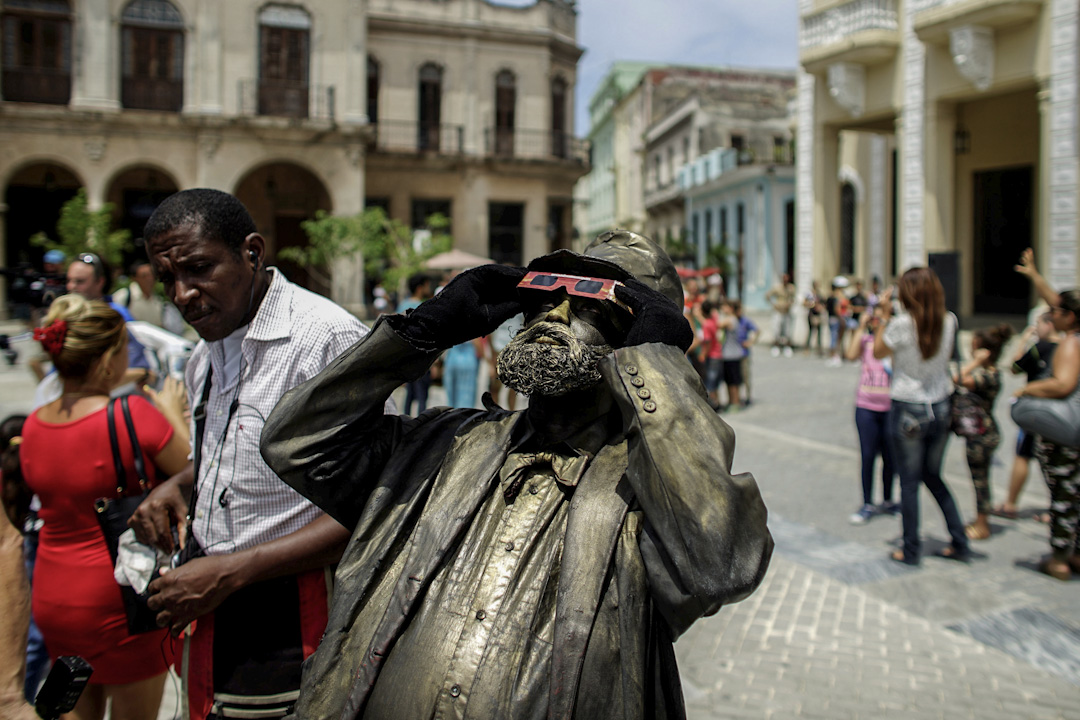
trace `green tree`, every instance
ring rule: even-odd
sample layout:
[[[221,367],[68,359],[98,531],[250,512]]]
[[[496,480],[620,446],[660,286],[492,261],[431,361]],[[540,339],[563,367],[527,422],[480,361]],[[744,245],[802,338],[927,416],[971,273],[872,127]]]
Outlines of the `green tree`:
[[[442,215],[433,215],[427,219],[428,230],[415,232],[403,222],[388,217],[381,208],[370,208],[359,214],[351,216],[335,216],[319,210],[314,219],[305,221],[300,225],[310,239],[308,246],[283,248],[277,255],[306,269],[312,277],[330,287],[331,267],[335,260],[361,253],[368,273],[382,278],[389,287],[401,288],[410,275],[423,270],[425,261],[436,254],[451,249],[452,239],[446,232],[450,221]]]
[[[115,268],[123,262],[123,254],[134,249],[130,231],[125,229],[113,229],[113,204],[106,203],[100,210],[89,211],[85,189],[80,188],[76,194],[62,206],[56,229],[57,240],[52,239],[43,231],[31,237],[31,242],[48,250],[59,249],[70,259],[83,252],[93,252]]]
[[[714,267],[718,269],[720,274],[724,276],[728,276],[734,272],[737,255],[737,251],[723,246],[713,246],[707,252],[705,261],[706,267]]]

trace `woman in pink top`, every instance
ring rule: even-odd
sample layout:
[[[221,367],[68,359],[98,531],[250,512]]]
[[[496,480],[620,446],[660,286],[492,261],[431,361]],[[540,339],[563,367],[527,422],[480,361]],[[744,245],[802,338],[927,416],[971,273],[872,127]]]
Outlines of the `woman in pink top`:
[[[846,354],[848,361],[862,358],[859,384],[856,395],[855,423],[858,431],[861,451],[863,504],[850,518],[851,524],[865,524],[877,512],[896,514],[899,510],[899,505],[892,501],[894,478],[894,471],[886,428],[886,422],[890,406],[890,373],[881,360],[873,357],[874,330],[882,320],[879,309],[875,308],[874,313],[864,312],[860,315],[858,331],[849,338]],[[877,508],[873,503],[873,471],[877,455],[882,457],[883,504]]]

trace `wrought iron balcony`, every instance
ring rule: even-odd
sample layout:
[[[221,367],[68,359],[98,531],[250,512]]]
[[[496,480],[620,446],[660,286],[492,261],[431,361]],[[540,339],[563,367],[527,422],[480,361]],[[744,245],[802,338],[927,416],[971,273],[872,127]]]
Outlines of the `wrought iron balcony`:
[[[374,152],[409,153],[430,153],[450,155],[462,154],[464,146],[464,126],[449,124],[423,124],[413,121],[379,120],[375,125]]]
[[[175,81],[153,78],[146,78],[126,77],[122,79],[121,97],[123,108],[177,112],[181,110],[183,102],[183,80]]]
[[[589,158],[589,147],[586,141],[561,131],[527,130],[512,128],[485,128],[485,154],[498,158],[538,160],[563,160],[583,165],[588,164]]]
[[[333,119],[335,115],[335,86],[313,85],[305,82],[245,79],[240,81],[240,115],[260,115],[298,118]]]
[[[65,105],[69,103],[71,92],[71,75],[69,71],[46,68],[4,68],[0,79],[4,101],[55,104]]]

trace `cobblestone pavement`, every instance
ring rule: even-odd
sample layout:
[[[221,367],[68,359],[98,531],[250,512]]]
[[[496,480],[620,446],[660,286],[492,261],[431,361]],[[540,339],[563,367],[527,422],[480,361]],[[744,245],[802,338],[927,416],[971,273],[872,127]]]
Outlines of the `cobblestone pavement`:
[[[676,644],[689,716],[695,720],[727,718],[980,718],[1080,719],[1080,581],[1061,583],[1033,571],[1047,547],[1047,528],[1028,517],[1048,504],[1045,486],[1034,466],[1021,501],[1021,520],[994,520],[994,537],[975,546],[976,560],[968,566],[931,556],[947,539],[939,512],[927,493],[922,497],[925,559],[916,569],[886,559],[899,536],[899,519],[880,515],[864,526],[851,526],[847,517],[860,505],[859,461],[853,411],[856,365],[828,369],[817,357],[772,358],[763,346],[754,352],[754,405],[726,418],[737,431],[735,471],[753,471],[770,510],[770,527],[777,544],[772,566],[761,588],[749,598],[695,624]],[[946,479],[965,518],[974,517],[974,499],[961,442],[953,438],[946,458]],[[991,474],[995,502],[1004,496],[1015,437],[1004,399],[1019,382],[1009,377],[996,413],[1005,437]],[[24,367],[0,367],[0,413],[7,414],[27,406],[32,393]],[[175,685],[168,683],[159,720],[174,718]],[[435,388],[431,404],[442,402],[441,390]]]
[[[742,412],[724,416],[737,431],[735,470],[754,472],[770,510],[770,528],[777,543],[773,564],[761,588],[749,598],[697,623],[676,644],[689,715],[696,720],[723,718],[1080,718],[1080,582],[1061,583],[1033,571],[1047,547],[1047,527],[1024,516],[1017,521],[996,520],[992,539],[974,544],[975,562],[965,565],[931,556],[948,542],[941,516],[928,492],[922,494],[924,558],[918,569],[895,563],[885,557],[899,539],[899,518],[880,515],[864,526],[850,526],[848,516],[861,504],[858,455],[853,406],[857,367],[826,368],[816,357],[773,358],[759,348],[754,359],[755,402]],[[974,517],[974,500],[962,443],[953,438],[946,459],[946,480],[965,518]],[[996,501],[1004,497],[1016,437],[1003,400],[996,414],[1005,436],[991,475]],[[1034,466],[1020,504],[1027,513],[1046,506],[1048,493]],[[1019,383],[1010,378],[1002,397]],[[881,502],[881,485],[875,485],[875,502]]]

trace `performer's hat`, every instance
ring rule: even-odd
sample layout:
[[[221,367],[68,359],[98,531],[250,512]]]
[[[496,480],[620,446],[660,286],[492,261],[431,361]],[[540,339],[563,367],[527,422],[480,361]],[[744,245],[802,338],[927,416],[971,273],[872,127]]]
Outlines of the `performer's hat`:
[[[613,230],[601,234],[587,246],[583,254],[567,250],[560,250],[533,260],[527,270],[561,273],[622,280],[632,277],[665,295],[682,308],[684,298],[682,285],[674,265],[663,248],[647,237],[633,232],[622,230]]]

